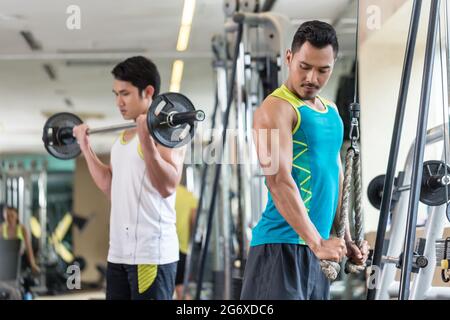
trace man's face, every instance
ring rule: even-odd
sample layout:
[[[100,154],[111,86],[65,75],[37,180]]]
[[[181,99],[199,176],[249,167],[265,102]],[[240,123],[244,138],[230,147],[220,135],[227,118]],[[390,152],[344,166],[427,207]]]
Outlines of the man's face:
[[[286,56],[289,70],[289,76],[288,80],[293,87],[298,96],[303,99],[308,100],[313,99],[327,83],[332,73],[335,61],[335,58],[332,46],[329,45],[321,49],[316,48],[307,41],[293,54],[289,49]]]
[[[18,216],[17,212],[13,209],[6,209],[5,212],[5,219],[9,225],[13,225],[13,224],[17,223],[18,217]]]
[[[149,106],[150,100],[144,97],[144,99],[139,93],[139,89],[129,82],[115,79],[113,83],[113,90],[112,90],[116,97],[116,103],[122,116],[126,120],[132,120],[136,119],[139,115],[145,112]]]

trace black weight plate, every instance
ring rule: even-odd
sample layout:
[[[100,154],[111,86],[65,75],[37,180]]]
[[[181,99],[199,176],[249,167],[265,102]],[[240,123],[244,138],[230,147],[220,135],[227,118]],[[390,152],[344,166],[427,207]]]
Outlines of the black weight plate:
[[[76,158],[81,152],[80,148],[75,138],[72,138],[67,135],[63,137],[60,132],[68,132],[75,126],[82,124],[82,120],[74,114],[64,112],[62,113],[58,113],[50,117],[46,122],[44,126],[42,139],[47,152],[56,158],[64,160]]]
[[[158,95],[153,101],[149,108],[147,116],[147,122],[150,134],[160,144],[170,148],[180,147],[188,143],[193,137],[195,133],[195,123],[188,123],[173,127],[167,126],[167,116],[173,112],[189,112],[196,111],[191,101],[182,94],[169,92],[164,94]]]
[[[442,177],[450,174],[450,168],[448,165],[446,173],[444,162],[433,160],[424,162],[423,169],[421,189],[420,200],[423,203],[430,206],[439,206],[446,203],[446,190],[450,189],[443,185],[442,187],[435,189],[430,187],[428,182],[431,177]],[[450,199],[450,192],[447,198]]]
[[[383,192],[384,187],[385,175],[379,175],[374,178],[369,184],[367,191],[368,199],[371,204],[377,209],[380,209],[382,200]],[[398,183],[398,179],[394,177],[394,185],[393,196],[391,200],[391,211],[394,210],[398,200],[395,196],[396,192],[396,188]]]
[[[380,209],[381,205],[382,198],[382,194],[384,186],[385,175],[380,175],[376,177],[369,183],[369,185],[367,191],[368,199],[371,204],[377,209]]]

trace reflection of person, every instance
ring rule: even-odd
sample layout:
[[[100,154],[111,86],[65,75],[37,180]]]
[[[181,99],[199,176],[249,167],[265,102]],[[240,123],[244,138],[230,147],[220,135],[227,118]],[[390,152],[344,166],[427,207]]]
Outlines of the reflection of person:
[[[328,299],[330,283],[321,270],[319,259],[339,261],[347,254],[355,263],[362,264],[367,257],[367,246],[361,251],[352,242],[348,231],[344,239],[329,238],[335,214],[338,209],[343,177],[339,154],[343,138],[343,125],[336,107],[333,103],[317,95],[330,79],[338,52],[338,43],[335,31],[331,25],[318,21],[309,21],[301,25],[294,36],[291,49],[287,51],[286,60],[289,70],[289,75],[284,84],[265,99],[254,115],[253,129],[279,134],[278,158],[271,158],[273,166],[278,160],[278,172],[270,172],[271,167],[262,165],[266,178],[266,184],[269,190],[269,200],[260,220],[253,230],[251,244],[245,269],[241,299],[290,299],[295,300]],[[260,139],[256,133],[255,139],[258,156],[263,159],[273,151],[272,139]]]
[[[16,209],[12,207],[7,207],[4,211],[4,222],[1,226],[1,235],[2,239],[7,240],[17,239],[21,240],[24,245],[25,251],[32,271],[35,275],[40,272],[40,270],[35,260],[30,237],[24,225],[19,223],[18,213]]]
[[[185,269],[185,265],[188,249],[189,241],[194,224],[198,201],[196,197],[184,186],[181,184],[177,187],[176,194],[176,200],[175,207],[177,218],[176,217],[177,231],[179,241],[180,259],[178,263],[175,283],[176,285],[176,297],[179,301],[182,297],[183,291],[183,284]],[[186,294],[186,299],[190,299],[190,295]]]
[[[179,256],[178,240],[176,232],[175,191],[181,177],[185,147],[171,149],[158,144],[149,133],[146,118],[148,108],[160,91],[160,75],[155,64],[145,57],[139,56],[129,58],[115,66],[112,72],[114,77],[113,90],[118,110],[124,119],[136,122],[137,128],[124,130],[111,148],[110,164],[102,163],[92,149],[86,123],[72,129],[87,163],[90,173],[96,185],[111,201],[108,261],[106,279],[106,299],[111,300],[148,299],[167,300],[172,299],[175,285],[176,266]]]

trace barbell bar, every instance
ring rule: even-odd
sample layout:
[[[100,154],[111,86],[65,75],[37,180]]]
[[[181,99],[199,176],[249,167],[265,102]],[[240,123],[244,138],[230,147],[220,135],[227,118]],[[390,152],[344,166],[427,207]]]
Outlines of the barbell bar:
[[[180,147],[188,143],[195,134],[195,123],[205,119],[205,113],[201,110],[196,110],[190,100],[182,94],[169,92],[158,96],[154,99],[147,112],[147,125],[150,133],[155,140],[160,144],[170,148]],[[55,114],[48,119],[44,126],[42,140],[47,151],[53,156],[60,159],[72,159],[78,156],[81,152],[78,144],[73,135],[73,128],[83,123],[79,117],[71,113],[64,112]],[[111,132],[128,129],[137,127],[135,122],[113,125],[97,128],[90,128],[87,133],[90,135],[95,134]]]

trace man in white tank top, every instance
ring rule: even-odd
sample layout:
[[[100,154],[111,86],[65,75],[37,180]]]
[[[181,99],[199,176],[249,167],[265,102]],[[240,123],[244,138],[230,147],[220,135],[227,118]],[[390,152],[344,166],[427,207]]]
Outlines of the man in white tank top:
[[[185,148],[170,149],[156,143],[149,133],[146,121],[146,112],[154,97],[160,92],[160,75],[154,63],[143,57],[139,56],[130,58],[118,64],[112,71],[114,77],[113,90],[118,108],[125,120],[135,120],[138,127],[122,132],[112,147],[110,165],[102,163],[90,147],[89,138],[86,134],[88,126],[83,124],[73,129],[95,184],[111,199],[110,234],[110,243],[108,255],[106,299],[172,299],[175,283],[176,265],[179,258],[179,250],[175,224],[176,216],[174,205],[176,187],[181,177]]]

